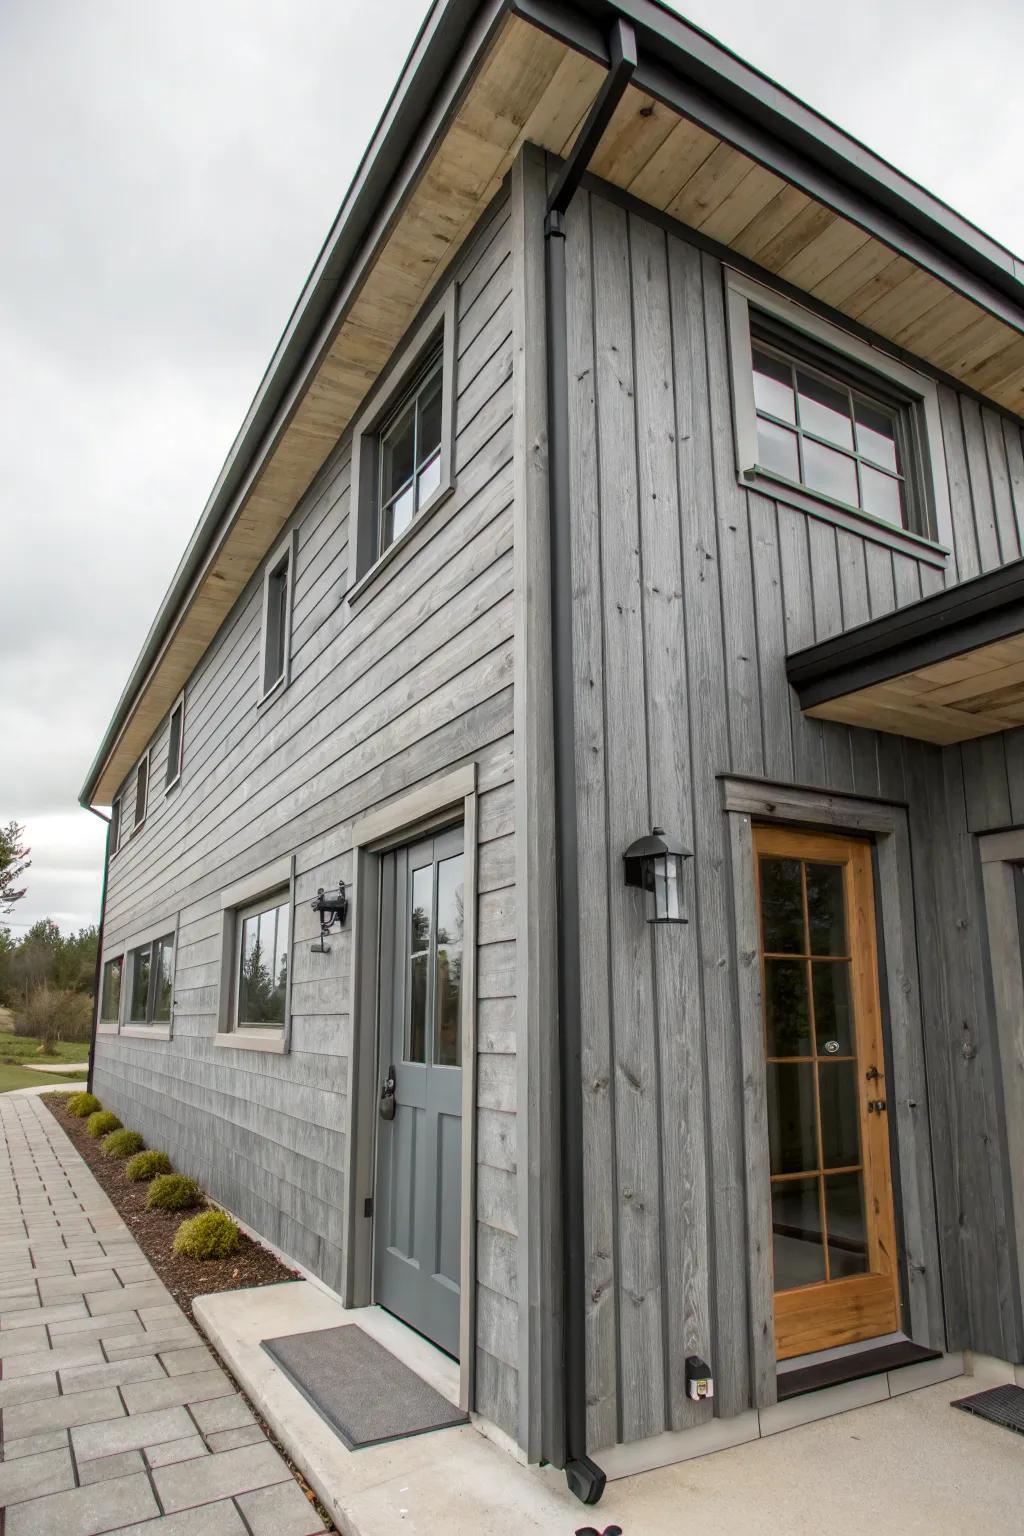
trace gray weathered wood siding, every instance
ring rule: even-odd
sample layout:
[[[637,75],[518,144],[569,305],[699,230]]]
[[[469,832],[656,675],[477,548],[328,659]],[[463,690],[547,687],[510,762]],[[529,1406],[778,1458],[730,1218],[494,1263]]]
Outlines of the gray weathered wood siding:
[[[738,484],[735,468],[721,264],[660,221],[648,220],[593,188],[576,198],[569,221],[570,401],[573,454],[574,610],[585,1050],[590,1441],[594,1448],[687,1426],[707,1413],[684,1398],[683,1358],[696,1351],[713,1364],[718,1412],[730,1416],[750,1403],[744,1156],[728,833],[717,777],[726,772],[909,803],[940,1252],[948,1344],[1022,1358],[1006,1230],[1009,1218],[976,851],[978,797],[997,820],[1016,816],[1024,802],[1024,736],[952,752],[802,717],[784,678],[785,653],[930,593],[944,578],[933,566]],[[1018,427],[942,386],[942,417],[955,523],[954,580],[1019,555],[1024,537],[1024,464]],[[696,855],[687,868],[689,928],[650,929],[643,924],[638,895],[622,886],[622,850],[656,821],[680,836]],[[964,766],[976,755],[1001,765],[980,788]]]
[[[508,205],[490,211],[452,278],[459,283],[455,492],[349,611],[349,443],[342,442],[292,517],[297,536],[290,685],[279,698],[256,710],[263,574],[252,581],[186,688],[184,771],[180,785],[164,796],[167,722],[153,744],[150,810],[144,825],[110,863],[105,950],[163,919],[179,925],[171,1041],[100,1035],[95,1080],[100,1097],[249,1225],[336,1289],[344,1273],[345,1108],[349,1084],[349,931],[331,939],[328,956],[309,952],[318,927],[308,905],[318,888],[351,878],[351,823],[369,810],[462,762],[476,760],[479,775],[478,1058],[478,1298],[477,1408],[513,1435],[517,1429],[516,1353],[515,874],[513,807],[513,548],[511,240]],[[296,856],[290,1052],[280,1055],[215,1048],[221,956],[221,891],[286,853]],[[123,804],[124,827],[132,826],[134,788],[130,785]]]

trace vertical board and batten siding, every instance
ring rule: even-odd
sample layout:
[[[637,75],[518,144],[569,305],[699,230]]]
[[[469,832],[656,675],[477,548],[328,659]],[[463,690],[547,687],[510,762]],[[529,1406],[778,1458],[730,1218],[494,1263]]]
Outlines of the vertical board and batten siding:
[[[282,695],[257,710],[263,574],[253,577],[186,689],[184,770],[180,784],[165,795],[168,722],[153,742],[149,814],[110,864],[105,949],[162,920],[179,922],[171,1041],[99,1035],[95,1081],[100,1097],[249,1225],[337,1290],[344,1274],[345,1125],[352,1023],[349,1017],[350,929],[330,937],[328,955],[310,953],[319,926],[309,906],[318,889],[352,879],[350,824],[376,806],[467,760],[478,764],[478,1257],[476,1407],[514,1436],[517,1429],[515,874],[513,730],[513,502],[511,230],[507,205],[490,210],[453,276],[459,282],[455,492],[350,609],[348,605],[350,446],[344,439],[297,509],[290,684]],[[290,853],[296,857],[290,1051],[284,1055],[217,1049],[222,889]],[[134,785],[128,783],[122,824],[132,826]]]
[[[690,1426],[710,1411],[685,1399],[682,1363],[693,1352],[712,1363],[718,1414],[734,1415],[751,1402],[743,1136],[730,852],[717,775],[729,773],[909,803],[941,1263],[948,1343],[1021,1358],[1009,1267],[996,1057],[984,975],[983,922],[959,754],[802,716],[784,677],[785,654],[922,597],[944,581],[935,567],[739,484],[735,469],[721,264],[671,230],[590,189],[573,202],[568,230],[570,421],[572,438],[573,560],[588,1252],[588,1413],[592,1449]],[[1019,555],[1024,541],[1024,469],[1020,432],[1011,422],[942,386],[942,417],[956,535],[954,581]],[[622,884],[622,850],[657,822],[695,851],[685,870],[688,928],[649,928],[639,895]],[[997,814],[1024,801],[1024,733],[1006,740],[1007,766]],[[998,747],[969,749],[995,759]]]

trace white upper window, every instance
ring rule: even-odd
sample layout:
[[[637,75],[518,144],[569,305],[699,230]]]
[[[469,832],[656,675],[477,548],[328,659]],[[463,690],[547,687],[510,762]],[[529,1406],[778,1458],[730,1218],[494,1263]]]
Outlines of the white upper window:
[[[267,563],[264,574],[263,609],[262,623],[260,700],[266,699],[288,683],[290,662],[290,638],[294,575],[294,534],[289,534],[276,548]]]
[[[168,735],[168,753],[165,784],[165,789],[169,789],[179,781],[182,772],[184,749],[184,693],[182,693],[171,710]]]

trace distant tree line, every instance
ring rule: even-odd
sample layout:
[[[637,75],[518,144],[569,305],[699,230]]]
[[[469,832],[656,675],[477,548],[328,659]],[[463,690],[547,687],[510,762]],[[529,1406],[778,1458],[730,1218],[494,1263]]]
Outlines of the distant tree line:
[[[0,924],[0,1005],[12,1011],[16,1033],[37,1037],[47,1046],[57,1040],[88,1041],[91,1032],[98,929],[93,925],[65,937],[52,919],[45,918],[34,923],[21,938],[15,939],[8,927]],[[13,821],[0,829],[0,915],[9,916],[27,891],[21,879],[30,865],[29,850],[24,844],[24,828]]]

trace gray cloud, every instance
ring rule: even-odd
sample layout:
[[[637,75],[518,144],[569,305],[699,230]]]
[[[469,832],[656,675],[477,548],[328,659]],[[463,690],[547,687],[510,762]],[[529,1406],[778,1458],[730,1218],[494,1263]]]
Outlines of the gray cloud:
[[[75,806],[77,790],[152,617],[420,23],[422,0],[397,0],[369,9],[350,0],[301,0],[255,7],[237,0],[91,0],[7,0],[0,8],[0,142],[3,146],[4,239],[0,243],[0,486],[4,573],[0,665],[0,818],[27,822],[35,863],[19,923],[50,913],[68,927],[96,919],[103,827]],[[810,8],[804,0],[693,0],[686,14],[1013,247],[1024,248],[1024,214],[1016,121],[1019,61],[1024,55],[1024,9],[1014,0],[979,0],[969,9],[947,0],[872,0]]]

